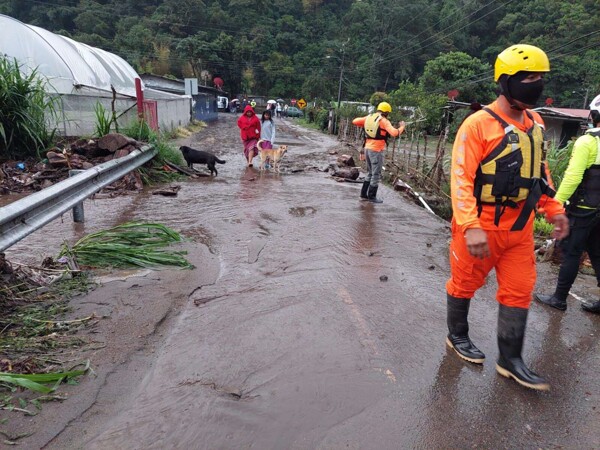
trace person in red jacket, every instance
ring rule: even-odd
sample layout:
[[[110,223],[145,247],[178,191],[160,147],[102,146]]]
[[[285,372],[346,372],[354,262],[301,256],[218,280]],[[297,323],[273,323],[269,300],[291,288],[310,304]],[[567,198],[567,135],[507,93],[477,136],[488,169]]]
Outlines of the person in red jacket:
[[[258,153],[257,143],[260,138],[261,128],[261,124],[259,119],[256,115],[253,108],[249,105],[247,105],[244,110],[243,114],[239,118],[237,124],[241,131],[241,136],[244,146],[244,150],[243,152],[249,167],[253,166],[252,160]]]

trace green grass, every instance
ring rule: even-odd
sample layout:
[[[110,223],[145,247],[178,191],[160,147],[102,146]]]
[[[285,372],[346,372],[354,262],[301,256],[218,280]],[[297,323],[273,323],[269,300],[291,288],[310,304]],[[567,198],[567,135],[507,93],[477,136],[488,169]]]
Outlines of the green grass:
[[[64,279],[45,286],[28,277],[13,275],[12,279],[0,281],[0,355],[0,409],[34,415],[36,409],[41,409],[41,402],[64,399],[57,395],[47,395],[55,390],[61,382],[72,382],[73,378],[82,374],[87,370],[89,362],[83,370],[72,371],[73,367],[65,368],[65,363],[59,359],[67,350],[86,344],[85,340],[74,335],[79,329],[86,326],[94,317],[71,320],[62,319],[71,309],[68,303],[69,297],[86,292],[94,286],[84,273],[69,279]],[[32,391],[44,395],[32,398],[22,391]],[[11,437],[4,435],[13,441],[20,437]],[[32,404],[34,409],[26,409]]]
[[[89,362],[87,362],[84,369],[61,372],[26,374],[18,374],[6,372],[0,372],[0,384],[12,386],[16,386],[40,393],[48,394],[56,390],[61,383],[67,379],[76,377],[84,374],[89,368]]]
[[[550,237],[551,234],[554,229],[554,226],[546,221],[542,216],[536,216],[534,223],[534,235],[538,237],[546,238]]]
[[[95,136],[100,137],[104,136],[110,133],[111,131],[112,120],[111,115],[104,107],[101,102],[97,102],[94,108],[95,118],[96,116],[95,129]]]
[[[154,268],[168,266],[174,266],[188,269],[193,267],[183,256],[187,252],[179,251],[168,251],[163,248],[175,243],[181,242],[183,238],[175,231],[161,224],[151,223],[130,222],[105,230],[87,235],[70,247],[64,243],[59,256],[66,256],[73,257],[80,265],[97,268],[106,267],[115,267],[119,268],[134,267]]]
[[[0,157],[7,159],[22,159],[33,156],[39,157],[54,143],[57,128],[48,124],[56,121],[56,99],[45,92],[45,83],[39,78],[36,69],[26,76],[21,71],[21,67],[16,60],[11,60],[0,55]]]

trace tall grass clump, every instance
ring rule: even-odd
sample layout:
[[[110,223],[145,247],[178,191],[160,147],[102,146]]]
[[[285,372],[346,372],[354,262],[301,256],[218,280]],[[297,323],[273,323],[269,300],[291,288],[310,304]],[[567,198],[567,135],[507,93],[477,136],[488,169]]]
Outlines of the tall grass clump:
[[[126,135],[132,138],[142,142],[151,142],[158,138],[157,132],[153,131],[145,120],[141,119],[131,123],[123,128],[122,128],[121,132]]]
[[[155,169],[161,169],[169,163],[180,166],[185,164],[180,151],[172,144],[168,140],[169,136],[159,132],[153,131],[145,120],[141,119],[127,125],[120,130],[123,134],[141,142],[147,142],[155,147],[158,151],[150,166],[146,166],[138,168],[144,184],[166,183],[180,179],[181,175],[176,172],[169,172],[162,170],[152,170]]]
[[[52,127],[49,122],[56,122],[56,115],[55,100],[45,92],[45,83],[39,78],[36,69],[27,75],[21,72],[22,66],[15,60],[0,56],[0,158],[7,159],[18,159],[33,156],[40,157],[43,152],[52,145],[57,131],[56,127]]]
[[[164,266],[174,266],[182,268],[190,268],[194,267],[182,256],[187,252],[181,251],[167,251],[165,247],[183,240],[177,232],[161,224],[151,223],[128,222],[121,225],[85,236],[71,247],[65,243],[61,250],[60,256],[69,256],[75,258],[78,263],[84,266],[100,268],[107,267],[125,268],[130,267],[143,267],[148,268]]]
[[[111,132],[112,118],[111,113],[99,102],[97,102],[94,108],[95,118],[96,118],[95,127],[95,137],[101,137],[106,135]]]

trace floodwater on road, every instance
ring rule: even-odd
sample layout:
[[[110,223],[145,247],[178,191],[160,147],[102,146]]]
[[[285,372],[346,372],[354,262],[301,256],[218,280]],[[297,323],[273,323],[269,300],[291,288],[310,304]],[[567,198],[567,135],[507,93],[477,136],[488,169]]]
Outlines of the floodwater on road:
[[[297,128],[291,121],[276,121],[281,142],[290,144],[282,175],[245,167],[234,116],[222,115],[218,123],[193,137],[190,146],[215,152],[228,163],[218,166],[219,176],[184,182],[176,198],[145,194],[86,203],[86,232],[131,219],[149,220],[166,224],[209,248],[218,265],[214,279],[193,289],[187,303],[146,372],[135,381],[129,395],[112,404],[90,409],[80,421],[74,420],[48,448],[125,449],[134,448],[283,449],[514,448],[600,448],[600,423],[598,319],[575,308],[562,315],[532,304],[524,359],[553,384],[550,393],[531,392],[495,374],[497,309],[493,278],[474,300],[470,316],[472,340],[489,356],[482,368],[463,362],[445,348],[446,318],[444,284],[449,273],[447,260],[448,224],[385,188],[379,190],[385,203],[377,205],[358,201],[360,184],[338,183],[314,169],[292,174],[292,168],[325,167],[331,158],[326,152],[337,143],[329,137]],[[10,250],[31,255],[56,249],[62,240],[83,233],[65,218],[46,227]],[[191,277],[209,268],[198,263]]]

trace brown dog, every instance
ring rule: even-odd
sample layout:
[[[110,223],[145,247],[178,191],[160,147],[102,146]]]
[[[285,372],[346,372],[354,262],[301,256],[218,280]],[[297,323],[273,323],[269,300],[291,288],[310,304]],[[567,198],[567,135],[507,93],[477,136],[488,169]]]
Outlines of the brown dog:
[[[279,173],[279,164],[281,160],[287,151],[287,145],[281,145],[276,149],[263,149],[261,145],[263,141],[259,139],[257,146],[259,150],[259,154],[261,162],[260,170],[265,170],[265,164],[269,161],[275,171]]]

